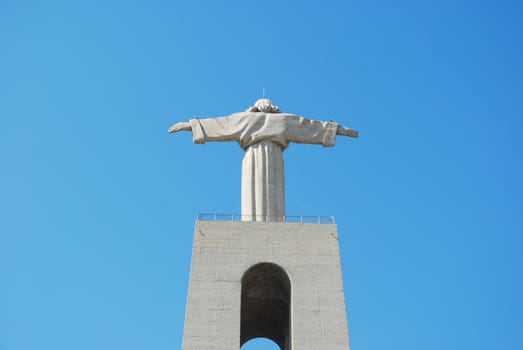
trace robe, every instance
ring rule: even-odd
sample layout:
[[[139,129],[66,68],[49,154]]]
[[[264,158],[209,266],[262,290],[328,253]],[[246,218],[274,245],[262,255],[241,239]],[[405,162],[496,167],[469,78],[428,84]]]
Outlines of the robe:
[[[250,112],[242,112],[223,117],[190,120],[194,143],[201,144],[210,141],[237,141],[241,148],[245,151],[242,163],[241,208],[242,221],[285,221],[284,168],[282,152],[288,147],[289,142],[312,144],[320,144],[325,147],[334,146],[338,124],[333,122],[324,122],[307,119],[296,115],[280,113]]]

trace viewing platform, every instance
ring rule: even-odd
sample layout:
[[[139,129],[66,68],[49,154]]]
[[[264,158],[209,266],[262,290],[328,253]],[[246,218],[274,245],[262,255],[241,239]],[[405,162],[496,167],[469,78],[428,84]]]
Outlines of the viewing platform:
[[[197,221],[232,221],[255,222],[277,222],[300,223],[331,224],[335,224],[335,216],[255,216],[236,214],[203,213],[197,215]]]

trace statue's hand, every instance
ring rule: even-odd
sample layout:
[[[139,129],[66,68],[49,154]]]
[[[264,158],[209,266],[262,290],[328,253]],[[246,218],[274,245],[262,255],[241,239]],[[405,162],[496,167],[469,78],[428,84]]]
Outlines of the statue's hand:
[[[172,133],[184,130],[185,131],[190,131],[192,130],[191,125],[189,122],[179,122],[170,127],[168,130],[169,133]]]
[[[337,133],[339,135],[348,136],[357,138],[358,136],[358,131],[352,130],[352,129],[340,126],[338,126]]]

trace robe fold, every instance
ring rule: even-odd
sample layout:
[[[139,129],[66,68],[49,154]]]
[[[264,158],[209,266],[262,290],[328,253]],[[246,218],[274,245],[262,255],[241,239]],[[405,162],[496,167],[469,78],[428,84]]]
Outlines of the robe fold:
[[[291,114],[279,113],[251,112],[242,112],[223,117],[190,120],[194,143],[201,144],[211,141],[237,141],[241,148],[245,151],[242,163],[241,215],[243,221],[283,221],[285,216],[284,175],[283,152],[288,146],[289,142],[313,144],[320,144],[325,147],[334,146],[338,124],[333,122],[325,122],[312,120]]]

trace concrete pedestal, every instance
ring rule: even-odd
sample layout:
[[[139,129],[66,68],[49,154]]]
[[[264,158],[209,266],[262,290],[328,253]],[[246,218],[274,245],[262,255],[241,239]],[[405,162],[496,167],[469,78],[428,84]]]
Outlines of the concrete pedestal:
[[[338,244],[337,226],[333,224],[314,224],[263,222],[196,221],[182,350],[239,350],[242,342],[257,332],[268,337],[273,334],[282,334],[280,345],[284,350],[349,350],[349,341]],[[287,329],[279,333],[277,328],[288,321]],[[258,271],[250,274],[246,277],[246,271]],[[263,266],[258,270],[252,266]]]

